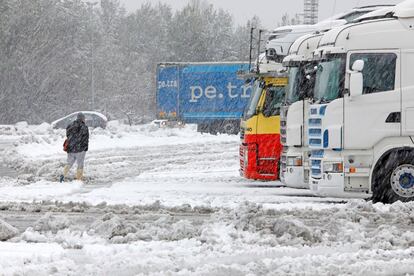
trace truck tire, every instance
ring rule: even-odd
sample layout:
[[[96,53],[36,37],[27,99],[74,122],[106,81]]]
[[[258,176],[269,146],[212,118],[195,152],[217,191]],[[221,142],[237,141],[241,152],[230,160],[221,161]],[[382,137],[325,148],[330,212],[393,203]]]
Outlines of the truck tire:
[[[392,152],[377,165],[373,177],[373,184],[372,188],[373,196],[372,198],[374,202],[393,203],[397,201],[407,202],[414,200],[414,151],[405,149],[401,149]]]
[[[204,123],[200,123],[202,124],[197,124],[197,132],[204,133],[208,133],[209,131],[209,125]]]
[[[237,135],[239,133],[240,127],[238,122],[232,121],[226,121],[222,123],[222,132],[227,134],[230,135]]]
[[[212,135],[217,135],[218,133],[218,129],[217,124],[216,124],[212,123],[214,124],[209,125],[209,130],[208,132]]]

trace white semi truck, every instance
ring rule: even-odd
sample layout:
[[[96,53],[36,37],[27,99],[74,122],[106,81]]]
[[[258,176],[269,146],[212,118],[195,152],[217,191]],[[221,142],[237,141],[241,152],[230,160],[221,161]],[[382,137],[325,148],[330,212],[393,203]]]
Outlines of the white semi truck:
[[[283,151],[281,159],[281,179],[282,183],[289,187],[300,188],[309,188],[309,154],[307,134],[308,111],[314,88],[314,68],[316,64],[313,60],[313,52],[318,46],[323,34],[317,33],[303,36],[296,40],[290,48],[289,56],[284,59],[283,64],[288,70],[289,81],[286,90],[286,96],[285,103],[281,113],[281,141],[283,145]]]
[[[292,44],[299,38],[304,35],[316,32],[322,32],[333,28],[337,26],[341,26],[350,22],[359,17],[370,12],[386,7],[390,7],[390,5],[376,5],[370,6],[357,7],[343,13],[337,14],[314,25],[300,25],[282,26],[275,29],[269,35],[266,45],[266,53],[260,57],[260,62],[264,64],[273,62],[282,63],[283,59],[289,54],[289,50]]]
[[[318,68],[316,74],[313,102],[309,109],[309,120],[308,139],[311,152],[310,164],[311,168],[310,179],[311,190],[320,195],[330,196],[361,195],[372,195],[373,200],[382,202],[409,201],[414,199],[414,79],[412,75],[414,62],[414,0],[409,0],[397,5],[386,15],[336,28],[324,34],[315,53],[319,60]]]
[[[283,64],[289,69],[290,75],[290,79],[286,94],[286,99],[281,118],[281,137],[284,148],[281,160],[281,179],[286,186],[298,188],[309,188],[309,160],[310,152],[308,146],[308,130],[309,106],[313,98],[314,82],[314,68],[317,63],[313,58],[314,51],[318,46],[324,32],[318,32],[312,35],[306,35],[297,39],[290,49],[290,55],[285,58]],[[379,17],[383,17],[388,13],[393,11],[393,6],[375,6],[375,8],[381,7],[381,8],[361,16],[354,22],[359,22],[365,20],[371,20]],[[369,8],[365,8],[364,11]]]

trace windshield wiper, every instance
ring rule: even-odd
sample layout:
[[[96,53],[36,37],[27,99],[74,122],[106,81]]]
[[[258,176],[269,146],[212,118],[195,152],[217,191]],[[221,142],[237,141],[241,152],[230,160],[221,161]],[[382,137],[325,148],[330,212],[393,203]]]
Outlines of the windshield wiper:
[[[320,104],[328,103],[329,102],[326,97],[322,97],[319,101]]]

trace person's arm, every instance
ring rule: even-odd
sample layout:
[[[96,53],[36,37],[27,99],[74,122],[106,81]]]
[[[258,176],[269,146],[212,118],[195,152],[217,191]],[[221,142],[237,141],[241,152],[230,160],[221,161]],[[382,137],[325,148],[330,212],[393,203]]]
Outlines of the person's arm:
[[[88,151],[89,139],[89,130],[87,126],[85,125],[83,125],[81,129],[81,143],[82,151]]]

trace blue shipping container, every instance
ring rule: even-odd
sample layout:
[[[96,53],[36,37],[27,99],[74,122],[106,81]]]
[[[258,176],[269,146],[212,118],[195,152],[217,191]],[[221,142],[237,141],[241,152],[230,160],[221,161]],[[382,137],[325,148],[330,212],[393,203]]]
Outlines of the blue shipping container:
[[[251,94],[251,84],[246,84],[243,79],[238,78],[237,71],[248,71],[248,63],[242,63],[181,63],[159,64],[157,70],[157,117],[161,119],[173,119],[180,120],[186,123],[214,123],[231,120],[239,120]]]

